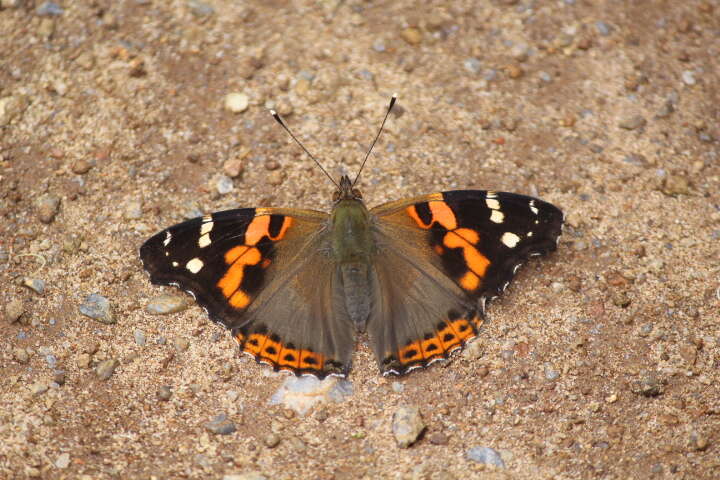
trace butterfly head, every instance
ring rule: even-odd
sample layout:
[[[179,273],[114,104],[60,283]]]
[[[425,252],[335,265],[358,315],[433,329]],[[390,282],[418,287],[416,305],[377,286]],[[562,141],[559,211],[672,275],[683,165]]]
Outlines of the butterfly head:
[[[333,203],[338,203],[343,200],[362,200],[362,195],[359,189],[353,187],[353,183],[347,175],[343,175],[340,180],[338,188],[333,195]]]

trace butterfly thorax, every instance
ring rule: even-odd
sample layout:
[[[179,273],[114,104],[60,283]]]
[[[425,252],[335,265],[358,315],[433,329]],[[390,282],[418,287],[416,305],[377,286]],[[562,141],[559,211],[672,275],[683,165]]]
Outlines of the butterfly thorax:
[[[375,243],[372,235],[370,213],[360,198],[344,198],[335,203],[331,216],[331,224],[332,252],[337,270],[337,274],[342,284],[345,300],[345,305],[349,316],[359,331],[364,331],[370,311],[371,295],[370,279],[372,258],[375,252]]]

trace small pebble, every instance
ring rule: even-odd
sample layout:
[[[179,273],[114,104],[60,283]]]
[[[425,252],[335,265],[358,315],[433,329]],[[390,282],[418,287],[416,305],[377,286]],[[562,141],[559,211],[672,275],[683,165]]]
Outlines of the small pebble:
[[[146,344],[146,339],[145,335],[143,331],[139,329],[135,329],[133,334],[136,345],[141,346],[145,346]]]
[[[78,174],[85,174],[94,166],[94,162],[90,162],[84,157],[77,160],[72,164],[71,169],[73,173]]]
[[[266,476],[259,472],[254,471],[252,472],[247,472],[239,474],[227,474],[222,477],[222,480],[268,480]]]
[[[552,80],[552,76],[548,73],[544,71],[540,71],[538,75],[541,81],[542,81],[546,83],[550,83]]]
[[[29,359],[29,355],[26,349],[18,347],[13,350],[13,356],[15,360],[19,363],[24,364],[28,363]]]
[[[422,432],[424,431],[425,427],[419,408],[416,406],[401,406],[394,412],[392,420],[392,431],[399,448],[407,448],[417,441]]]
[[[600,20],[595,22],[595,26],[598,33],[602,36],[608,36],[612,32],[612,28],[606,23]]]
[[[467,71],[471,73],[478,74],[481,70],[481,65],[480,61],[476,58],[468,58],[470,59],[466,59],[463,63],[463,66]]]
[[[391,387],[394,392],[398,393],[402,393],[404,390],[404,384],[403,384],[399,382],[395,381],[391,383]]]
[[[78,368],[83,369],[89,368],[91,361],[91,355],[86,353],[81,353],[83,354],[78,355],[76,362]]]
[[[444,433],[440,432],[432,432],[428,437],[428,439],[432,444],[437,445],[446,445],[448,442],[448,438]]]
[[[104,297],[98,294],[94,293],[87,296],[83,303],[79,306],[80,313],[86,316],[105,324],[115,324],[116,320],[111,310],[110,302]]]
[[[243,93],[234,92],[226,95],[225,100],[225,109],[233,113],[239,113],[243,112],[248,108],[249,104],[249,97]]]
[[[235,423],[228,419],[225,414],[220,414],[212,420],[204,425],[207,430],[214,434],[223,435],[228,435],[237,431]]]
[[[24,305],[21,299],[13,299],[6,304],[5,309],[5,320],[11,324],[17,322],[24,313]]]
[[[614,305],[622,308],[626,308],[631,304],[631,300],[625,292],[621,291],[612,294],[611,299]]]
[[[172,394],[172,389],[168,386],[161,386],[157,392],[157,398],[161,401],[167,401],[171,398]]]
[[[233,182],[231,178],[225,175],[220,175],[217,180],[216,185],[217,192],[221,195],[225,195],[233,191],[234,187]]]
[[[181,337],[177,337],[173,339],[173,347],[179,352],[183,352],[189,349],[190,343],[186,338]]]
[[[0,98],[0,128],[9,125],[12,121],[20,116],[27,108],[29,104],[29,99],[25,96],[8,96],[10,97]]]
[[[689,70],[686,70],[681,73],[682,81],[687,85],[695,85],[696,83],[695,75],[693,71]]]
[[[46,1],[36,8],[36,13],[39,16],[58,16],[62,15],[64,11],[62,7],[56,3],[51,1]]]
[[[640,115],[633,115],[620,121],[618,125],[621,128],[628,130],[634,130],[639,129],[644,127],[647,123],[646,119]]]
[[[35,278],[25,277],[22,280],[22,285],[28,288],[38,294],[43,294],[45,290],[45,283],[43,280]]]
[[[180,312],[188,308],[188,304],[185,297],[171,294],[162,294],[155,297],[149,301],[145,308],[146,312],[152,315],[162,315]]]
[[[223,171],[228,177],[232,178],[236,178],[242,173],[243,169],[243,164],[242,159],[238,158],[232,158],[225,161],[223,165]]]
[[[484,464],[496,466],[501,468],[505,468],[505,465],[499,453],[495,450],[491,448],[476,446],[467,451],[466,455],[469,460]]]
[[[67,453],[62,453],[64,454],[59,455],[55,461],[55,464],[56,468],[60,469],[64,469],[69,467],[71,459],[70,460],[70,455]]]
[[[59,211],[60,203],[60,198],[50,194],[41,196],[36,202],[36,207],[38,218],[42,223],[48,224],[52,222]]]
[[[123,218],[127,220],[137,220],[142,218],[143,213],[142,208],[143,204],[141,200],[136,199],[128,201],[124,205],[123,212]]]
[[[688,180],[685,176],[681,175],[667,175],[663,182],[662,192],[669,196],[685,195],[689,194],[689,184]]]
[[[267,447],[271,449],[275,447],[280,443],[281,439],[278,435],[274,433],[270,433],[270,434],[266,436],[263,440],[263,442]]]
[[[206,3],[196,0],[188,0],[187,5],[193,15],[197,17],[207,17],[215,13],[214,8],[210,5]]]
[[[276,160],[272,159],[268,159],[265,163],[264,165],[266,170],[270,171],[274,171],[279,169],[280,167],[280,163]]]
[[[64,385],[66,381],[66,374],[64,371],[60,370],[53,373],[53,382],[60,386]]]
[[[559,378],[560,374],[557,370],[553,369],[551,365],[549,364],[545,364],[544,369],[546,379],[551,380],[555,380]]]
[[[662,381],[660,380],[655,372],[647,371],[643,371],[639,380],[632,382],[630,386],[632,392],[647,397],[655,397],[664,393],[664,386]]]
[[[284,179],[284,175],[282,171],[280,170],[271,171],[267,178],[267,182],[271,185],[274,186],[278,186],[282,183]]]
[[[372,49],[373,47],[373,50],[380,53],[385,51],[386,49],[384,42],[381,40],[376,40],[373,44]]]
[[[48,384],[43,382],[36,382],[30,386],[30,392],[34,395],[40,395],[46,392],[49,388]]]
[[[96,373],[98,377],[102,380],[106,380],[110,378],[119,364],[119,361],[115,359],[108,359],[99,363],[96,368]]]
[[[402,30],[400,35],[408,44],[413,45],[419,45],[422,41],[422,34],[420,30],[414,27],[409,27]]]

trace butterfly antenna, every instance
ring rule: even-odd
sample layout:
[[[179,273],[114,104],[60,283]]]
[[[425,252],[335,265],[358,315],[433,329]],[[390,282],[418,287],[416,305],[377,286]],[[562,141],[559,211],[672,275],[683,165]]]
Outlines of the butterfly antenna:
[[[302,149],[318,166],[321,170],[331,181],[339,190],[340,186],[338,184],[320,163],[306,148],[295,136],[285,124],[279,115],[275,110],[270,110],[271,114],[274,118],[285,130],[291,137]]]
[[[379,130],[370,147],[364,159],[360,169],[357,174],[355,179],[352,184],[353,188],[357,182],[364,167],[379,137],[382,132],[387,119],[397,99],[397,94],[393,94],[389,105]]]

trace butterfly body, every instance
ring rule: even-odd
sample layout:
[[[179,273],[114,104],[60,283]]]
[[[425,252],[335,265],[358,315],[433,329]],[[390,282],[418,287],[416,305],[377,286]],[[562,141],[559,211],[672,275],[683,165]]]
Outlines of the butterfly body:
[[[368,209],[347,176],[342,178],[330,214],[311,210],[264,208],[231,210],[193,219],[159,232],[141,246],[140,255],[153,283],[176,285],[192,293],[213,320],[229,328],[243,351],[278,370],[321,377],[348,374],[356,333],[367,331],[382,374],[403,374],[445,358],[478,335],[484,316],[485,302],[502,292],[526,258],[554,250],[562,227],[562,211],[545,201],[517,194],[474,190],[450,191],[397,201]]]

